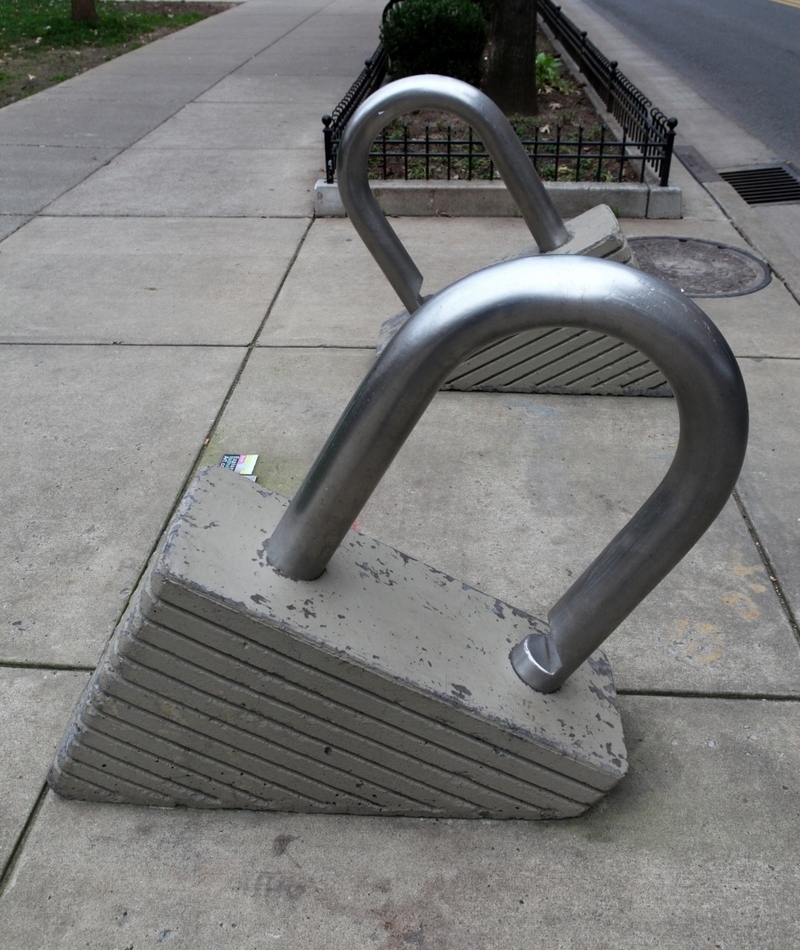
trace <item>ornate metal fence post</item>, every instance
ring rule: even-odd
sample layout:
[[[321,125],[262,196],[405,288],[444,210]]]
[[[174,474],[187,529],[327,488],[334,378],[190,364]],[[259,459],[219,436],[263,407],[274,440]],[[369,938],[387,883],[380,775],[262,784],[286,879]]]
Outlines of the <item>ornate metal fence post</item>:
[[[606,106],[609,112],[614,113],[614,106],[615,92],[617,81],[617,72],[618,62],[614,60],[609,62],[609,68],[606,93]]]
[[[580,42],[578,56],[578,63],[580,71],[583,73],[585,72],[584,65],[584,59],[585,47],[587,36],[587,31],[580,31]]]
[[[669,177],[675,137],[677,132],[675,130],[678,123],[677,118],[669,118],[667,121],[668,128],[660,170],[660,185],[665,188],[669,183]]]
[[[322,116],[325,159],[326,184],[334,184],[335,163],[333,151],[332,132],[331,125],[333,121],[331,115],[326,114]]]

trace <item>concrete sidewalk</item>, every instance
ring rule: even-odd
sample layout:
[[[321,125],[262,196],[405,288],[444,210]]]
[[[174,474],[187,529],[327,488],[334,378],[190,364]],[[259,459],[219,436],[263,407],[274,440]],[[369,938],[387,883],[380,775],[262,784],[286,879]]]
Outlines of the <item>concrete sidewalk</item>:
[[[685,204],[683,220],[622,222],[628,235],[671,234],[778,252],[779,277],[753,295],[701,300],[739,357],[751,401],[751,442],[737,492],[705,538],[606,643],[621,699],[631,770],[619,788],[583,819],[540,823],[354,818],[100,806],[57,800],[43,779],[69,716],[192,472],[228,452],[259,453],[258,482],[291,496],[369,364],[380,324],[399,305],[347,220],[313,218],[313,186],[323,167],[319,116],[334,107],[375,47],[384,0],[248,0],[239,6],[0,112],[0,376],[6,447],[0,462],[3,525],[0,573],[0,943],[15,948],[289,948],[598,948],[791,947],[798,943],[800,664],[796,619],[800,602],[800,513],[797,502],[800,306],[785,284],[800,281],[786,244],[732,221],[709,192],[678,166]],[[438,395],[358,521],[362,530],[540,617],[656,486],[673,456],[678,421],[672,400],[445,393]],[[425,269],[426,293],[526,242],[519,220],[415,218],[392,222]],[[665,96],[641,82],[645,92],[666,109]],[[705,155],[706,139],[685,139]],[[619,66],[639,83],[623,54]]]

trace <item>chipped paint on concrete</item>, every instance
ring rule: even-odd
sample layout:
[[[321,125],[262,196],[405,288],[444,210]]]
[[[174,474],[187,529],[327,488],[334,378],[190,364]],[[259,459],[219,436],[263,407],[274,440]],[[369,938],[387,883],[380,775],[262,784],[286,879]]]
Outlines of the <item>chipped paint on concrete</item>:
[[[187,494],[84,696],[50,775],[51,786],[62,796],[95,800],[297,811],[460,817],[566,817],[580,814],[626,774],[626,755],[611,670],[599,651],[555,694],[535,693],[516,677],[507,659],[511,646],[529,632],[547,629],[543,622],[367,536],[351,531],[318,581],[300,582],[281,575],[265,560],[265,543],[285,509],[286,500],[220,468],[201,471]]]

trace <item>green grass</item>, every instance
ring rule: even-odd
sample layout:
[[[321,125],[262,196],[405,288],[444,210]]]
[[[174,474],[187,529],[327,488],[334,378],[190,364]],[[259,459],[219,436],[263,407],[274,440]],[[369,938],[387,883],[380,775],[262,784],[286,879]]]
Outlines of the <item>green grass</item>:
[[[173,16],[144,12],[132,12],[120,8],[119,4],[105,0],[95,0],[99,19],[95,24],[72,22],[70,0],[0,0],[0,49],[12,50],[16,47],[35,45],[45,48],[73,48],[83,46],[112,46],[128,42],[143,34],[165,26],[187,26],[203,18],[203,14],[181,13]]]

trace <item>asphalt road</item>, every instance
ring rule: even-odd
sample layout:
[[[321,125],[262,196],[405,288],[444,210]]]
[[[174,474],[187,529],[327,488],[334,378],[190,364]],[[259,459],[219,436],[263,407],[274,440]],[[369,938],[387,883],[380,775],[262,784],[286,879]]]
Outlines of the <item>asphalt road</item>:
[[[800,0],[673,0],[645,3],[640,0],[585,0],[587,5],[687,80],[700,95],[742,125],[774,151],[778,159],[791,161],[800,168]]]

